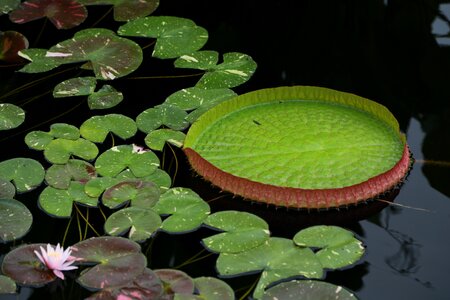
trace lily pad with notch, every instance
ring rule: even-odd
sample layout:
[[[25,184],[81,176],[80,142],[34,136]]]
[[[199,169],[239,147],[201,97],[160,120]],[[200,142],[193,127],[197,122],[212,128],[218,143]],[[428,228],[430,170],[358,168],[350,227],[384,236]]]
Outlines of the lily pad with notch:
[[[106,109],[111,108],[119,104],[123,99],[123,94],[110,85],[103,85],[99,90],[89,95],[88,100],[88,105],[90,109]]]
[[[60,66],[64,62],[55,60],[54,58],[46,57],[47,49],[32,48],[30,49],[25,49],[18,52],[19,56],[31,62],[27,64],[19,70],[19,72],[28,73],[35,73],[46,72],[54,69]]]
[[[44,151],[44,155],[46,159],[50,162],[54,164],[64,164],[68,162],[72,155],[81,158],[85,160],[90,161],[96,158],[99,151],[96,145],[90,141],[80,138],[76,140],[71,140],[62,138],[58,138],[53,140],[45,147]]]
[[[174,300],[200,300],[204,299],[213,300],[235,300],[235,295],[233,289],[226,283],[224,281],[214,277],[199,277],[194,279],[196,294],[191,295],[185,294],[175,294]]]
[[[159,277],[165,288],[165,294],[170,297],[167,298],[172,300],[174,296],[178,294],[189,295],[193,294],[195,288],[194,281],[188,274],[180,270],[172,269],[154,269],[155,274]]]
[[[149,132],[145,138],[145,143],[149,148],[153,150],[162,151],[166,142],[177,147],[180,148],[182,147],[186,135],[182,132],[170,129],[166,129],[162,128],[164,129],[159,129]]]
[[[3,130],[7,130],[15,128],[21,125],[25,120],[25,111],[21,108],[20,107],[13,104],[7,103],[0,103],[0,131]]]
[[[28,133],[25,137],[25,143],[31,148],[35,150],[44,150],[50,143],[50,142],[56,138],[62,138],[70,140],[76,140],[80,138],[80,132],[78,128],[72,125],[63,123],[55,123],[50,126],[50,132],[38,131],[32,131]]]
[[[94,116],[85,121],[80,127],[80,130],[82,137],[96,143],[102,143],[110,131],[122,139],[127,139],[132,137],[136,134],[137,130],[137,126],[133,119],[123,115],[119,114],[110,114],[102,116]]]
[[[66,164],[58,165],[52,165],[47,169],[45,179],[48,185],[58,189],[68,189],[72,181],[76,181],[84,184],[90,180],[96,177],[95,167],[89,163],[83,160],[71,159]]]
[[[17,286],[14,280],[13,280],[9,277],[8,276],[0,275],[0,295],[11,294],[15,294],[17,291]]]
[[[149,209],[154,206],[160,197],[160,190],[158,186],[152,182],[135,179],[129,179],[120,182],[106,189],[102,197],[102,203],[106,206],[112,209],[116,209],[131,200],[131,206],[145,209]]]
[[[10,63],[19,62],[23,59],[18,55],[19,50],[20,51],[28,48],[29,44],[28,40],[24,35],[19,32],[15,31],[9,31],[1,32],[0,30],[0,60]]]
[[[192,53],[182,55],[174,61],[174,66],[178,68],[190,68],[195,69],[206,70],[205,71],[214,67],[218,64],[219,60],[219,53],[216,51],[206,50],[197,51]]]
[[[136,119],[136,123],[139,129],[147,134],[163,125],[171,129],[179,131],[184,129],[188,127],[189,123],[185,120],[187,113],[183,110],[176,106],[168,104],[162,104],[146,110],[139,114]]]
[[[0,242],[4,243],[17,240],[21,238],[27,234],[31,227],[33,220],[32,214],[25,205],[18,201],[14,199],[1,198],[0,201]]]
[[[93,94],[98,80],[94,77],[78,77],[76,78],[72,78],[64,81],[60,83],[54,88],[53,93],[53,97],[58,98],[77,96],[84,96]]]
[[[79,2],[85,5],[102,5],[107,4],[114,5],[114,21],[122,22],[147,16],[151,14],[156,10],[159,5],[159,0],[79,0]]]
[[[37,161],[32,159],[26,158],[14,158],[0,162],[0,178],[11,182],[14,184],[16,189],[19,193],[31,191],[37,187],[43,182],[45,175],[45,171],[42,165]]]

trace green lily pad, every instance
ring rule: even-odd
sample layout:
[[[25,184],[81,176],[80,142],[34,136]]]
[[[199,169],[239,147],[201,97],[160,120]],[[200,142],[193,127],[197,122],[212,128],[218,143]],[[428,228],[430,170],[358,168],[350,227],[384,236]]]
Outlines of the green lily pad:
[[[19,56],[31,62],[18,71],[28,73],[35,73],[46,72],[54,69],[63,64],[63,61],[59,61],[52,58],[46,56],[47,50],[45,49],[32,48],[30,49],[25,49],[18,52]]]
[[[133,280],[144,272],[147,263],[146,258],[141,252],[140,245],[128,239],[119,237],[95,237],[80,242],[72,246],[72,255],[80,264],[96,264],[95,266],[85,269],[82,274],[78,277],[77,282],[87,289],[101,289],[118,286],[124,286]]]
[[[16,190],[15,187],[10,181],[3,179],[0,178],[0,198],[14,198]]]
[[[133,137],[137,131],[137,127],[135,122],[130,118],[123,115],[117,114],[110,114],[102,116],[94,116],[85,121],[80,127],[81,134],[84,138],[97,143],[102,143],[106,138],[109,132],[111,132],[123,139],[127,139]]]
[[[198,51],[180,56],[179,58],[174,61],[174,66],[178,68],[190,68],[203,70],[207,70],[216,66],[219,61],[219,53],[216,51],[205,50],[201,51]]]
[[[182,148],[184,140],[186,135],[182,132],[169,129],[159,129],[150,132],[145,138],[145,143],[149,148],[153,150],[162,151],[166,142],[177,147]]]
[[[56,123],[51,125],[49,132],[37,131],[32,131],[28,133],[25,137],[25,142],[31,149],[38,150],[44,150],[50,143],[50,142],[56,138],[61,138],[71,140],[76,140],[80,138],[80,132],[78,128],[72,125],[63,123]]]
[[[101,154],[97,159],[95,165],[97,171],[100,175],[105,176],[114,177],[127,168],[131,170],[136,177],[143,177],[152,174],[159,166],[159,159],[153,152],[149,151],[140,152],[139,147],[132,145],[120,145],[112,148]]]
[[[195,287],[199,295],[175,294],[174,300],[199,300],[203,299],[214,300],[234,300],[235,298],[234,292],[232,288],[228,284],[221,280],[213,277],[200,277],[194,279]]]
[[[98,198],[89,197],[84,191],[84,185],[79,182],[72,181],[68,189],[67,190],[57,189],[49,186],[42,191],[39,197],[38,203],[40,208],[49,215],[62,218],[66,218],[70,217],[72,212],[73,202],[76,202],[88,206],[93,207],[97,207],[98,202]]]
[[[151,14],[156,10],[159,5],[159,0],[79,0],[79,2],[88,5],[109,4],[114,5],[114,20],[120,22],[127,21],[138,18],[147,16]]]
[[[91,179],[96,177],[96,172],[94,166],[87,162],[81,160],[71,159],[66,164],[60,165],[52,165],[46,172],[45,179],[48,185],[58,189],[68,189],[72,181],[77,181],[84,184]]]
[[[45,248],[46,244],[30,244],[26,245],[20,246],[7,253],[3,260],[1,269],[3,274],[11,278],[17,283],[21,285],[36,287],[42,286],[55,280],[56,277],[51,270],[41,267],[41,262],[33,251],[39,251],[41,246]]]
[[[153,208],[157,212],[162,215],[171,215],[164,220],[161,227],[164,231],[172,233],[180,233],[194,230],[200,226],[210,213],[210,207],[203,199],[190,189],[184,188],[173,188],[161,195],[160,199]]]
[[[89,61],[96,78],[106,80],[110,80],[127,75],[136,70],[140,65],[142,61],[142,50],[139,45],[130,40],[116,36],[112,31],[105,29],[94,29],[85,29],[77,32],[73,38],[59,43],[55,46],[51,47],[46,53],[46,57],[52,58],[63,63],[68,63]]]
[[[45,171],[41,164],[37,161],[32,159],[26,158],[14,158],[0,162],[0,178],[8,181],[12,181],[16,188],[17,192],[27,192],[32,190],[41,184],[44,179]]]
[[[0,130],[7,130],[12,129],[17,127],[23,123],[25,119],[25,112],[19,107],[13,104],[7,103],[0,103]]]
[[[3,294],[15,294],[17,291],[17,287],[15,281],[10,278],[6,276],[2,275],[0,275],[0,295]]]
[[[13,199],[0,199],[0,242],[4,243],[7,242],[16,240],[22,237],[27,234],[32,224],[33,218],[31,213],[25,205],[18,201]]]
[[[105,223],[104,227],[107,234],[117,236],[128,232],[127,237],[132,240],[137,242],[141,242],[151,237],[154,232],[159,229],[162,222],[160,216],[150,209],[146,209],[138,207],[127,207],[129,208],[122,209],[109,216]]]
[[[50,133],[41,131],[30,131],[25,137],[25,142],[31,149],[38,150],[44,150],[47,146],[54,138]]]
[[[317,208],[343,205],[369,199],[390,188],[404,177],[409,168],[409,153],[405,144],[404,135],[400,133],[398,123],[390,112],[383,106],[367,99],[350,94],[323,88],[298,86],[259,90],[233,98],[216,106],[205,114],[192,125],[185,140],[184,149],[193,167],[204,177],[223,189],[253,200],[286,206]],[[391,180],[381,180],[376,176],[385,176]],[[375,184],[371,179],[385,184]],[[363,182],[367,188],[360,187]]]
[[[346,243],[334,246],[326,247],[315,253],[320,261],[323,267],[327,269],[338,269],[350,266],[354,264],[359,261],[365,252],[365,248],[362,243],[362,242],[355,238],[353,238]]]
[[[18,7],[21,1],[22,0],[2,0],[0,4],[0,15],[2,14],[6,14],[8,13],[17,7]]]
[[[158,186],[151,182],[144,181],[136,179],[129,179],[129,180],[121,182],[113,186],[108,188],[103,194],[102,199],[102,203],[106,206],[112,209],[118,208],[124,204],[128,201],[131,201],[131,205],[135,207],[139,207],[144,209],[148,209],[154,206],[159,199],[160,195],[160,190]]]
[[[115,89],[115,88],[109,85],[103,85],[98,91],[91,94],[88,98],[88,104],[90,109],[106,109],[111,108],[119,104],[123,99],[123,94]]]
[[[185,120],[187,113],[183,110],[175,106],[167,104],[162,104],[146,110],[139,114],[136,119],[136,123],[139,129],[140,130],[146,133],[149,133],[163,125],[164,125],[174,130],[182,130],[188,127],[189,123]]]
[[[189,275],[182,271],[173,269],[158,269],[154,270],[155,274],[159,277],[165,287],[166,295],[181,294],[192,294],[194,291],[194,281]]]
[[[49,134],[55,138],[60,138],[72,140],[78,140],[80,136],[80,132],[78,128],[72,125],[63,123],[55,123],[50,126],[50,129]]]
[[[18,53],[21,50],[28,48],[29,43],[26,37],[20,33],[15,31],[9,31],[1,32],[0,30],[0,60],[8,62],[19,62],[21,59]]]
[[[268,224],[262,219],[255,215],[246,212],[234,211],[221,211],[208,216],[204,222],[204,224],[214,228],[225,232],[202,239],[203,244],[211,251],[218,252],[236,253],[248,250],[260,245],[269,239],[270,235]]]
[[[153,54],[154,57],[165,59],[178,57],[184,54],[190,53],[198,50],[204,46],[208,38],[208,32],[203,28],[196,25],[192,20],[177,17],[167,16],[151,16],[130,21],[126,24],[121,26],[118,31],[119,35],[153,38],[157,38]]]
[[[45,147],[44,151],[44,155],[46,159],[50,162],[54,164],[63,164],[67,163],[72,155],[79,157],[85,160],[93,160],[97,155],[99,150],[95,144],[85,139],[81,138],[75,140],[71,140],[60,138],[58,138],[53,140]]]
[[[314,300],[318,299],[325,300],[357,300],[357,297],[352,293],[343,287],[334,285],[326,282],[309,280],[298,280],[294,281],[284,282],[268,289],[261,298],[263,300],[271,300],[275,299],[292,300],[300,299],[309,300]]]
[[[254,298],[259,299],[263,294],[265,289],[270,283],[296,276],[303,276],[309,278],[321,278],[323,274],[323,269],[319,260],[309,248],[301,248],[294,245],[291,240],[282,238],[271,238],[258,247],[242,252],[234,254],[232,253],[220,253],[219,257],[216,264],[216,267],[220,275],[231,276],[250,272],[263,271],[253,294]]]
[[[53,93],[53,97],[57,98],[77,96],[83,96],[90,95],[94,93],[97,81],[96,77],[78,77],[76,78],[69,79],[60,83],[54,88]]]

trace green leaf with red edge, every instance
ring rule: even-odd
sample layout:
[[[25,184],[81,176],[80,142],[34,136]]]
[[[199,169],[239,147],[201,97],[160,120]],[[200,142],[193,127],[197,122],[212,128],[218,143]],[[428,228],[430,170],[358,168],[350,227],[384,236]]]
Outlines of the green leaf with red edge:
[[[139,18],[147,16],[151,14],[156,10],[159,5],[159,0],[79,0],[79,2],[85,5],[94,5],[109,4],[114,5],[114,20],[121,22]]]
[[[84,270],[78,278],[77,282],[87,289],[100,289],[126,285],[144,272],[147,262],[146,257],[142,254],[140,245],[128,239],[119,237],[95,237],[80,242],[72,246],[72,255],[76,260],[78,264],[97,264],[93,267],[90,267]]]
[[[195,288],[194,281],[191,277],[184,272],[179,270],[171,269],[158,269],[154,270],[155,274],[159,277],[165,287],[166,295],[170,296],[176,294],[189,294],[187,295],[193,294]]]
[[[71,182],[76,181],[84,184],[91,179],[96,177],[95,167],[89,163],[83,160],[71,159],[65,164],[56,164],[51,166],[47,169],[45,179],[48,185],[58,189],[65,189],[69,188]]]
[[[29,45],[28,41],[26,37],[20,33],[15,31],[6,31],[4,32],[0,32],[0,60],[8,62],[17,62],[23,59],[18,55],[19,51],[26,49]]]
[[[10,20],[15,23],[23,24],[31,21],[46,17],[59,29],[69,29],[77,26],[85,20],[87,16],[87,9],[77,1],[71,0],[30,0],[24,2],[9,14]]]
[[[3,274],[13,279],[17,283],[21,285],[36,287],[42,286],[55,280],[56,278],[52,271],[43,267],[40,261],[34,252],[35,251],[40,251],[39,246],[45,247],[45,244],[32,244],[21,246],[7,253],[3,260],[1,270]]]
[[[138,207],[148,209],[154,206],[159,199],[160,195],[160,190],[158,186],[153,183],[149,181],[145,181],[137,179],[129,179],[129,180],[121,182],[107,189],[103,194],[102,199],[102,203],[106,206],[112,209],[118,208],[124,204],[128,201],[131,201],[131,206]]]

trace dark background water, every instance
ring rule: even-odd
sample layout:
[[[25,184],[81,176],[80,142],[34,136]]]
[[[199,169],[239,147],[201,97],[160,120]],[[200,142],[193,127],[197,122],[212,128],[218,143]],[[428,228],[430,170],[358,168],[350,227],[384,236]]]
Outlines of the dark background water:
[[[209,40],[204,49],[225,53],[235,51],[249,54],[258,64],[258,69],[250,81],[234,90],[239,93],[262,88],[290,85],[310,85],[327,87],[360,95],[386,105],[398,119],[407,137],[416,162],[410,175],[392,205],[359,222],[338,220],[357,233],[367,246],[367,252],[361,264],[343,271],[329,272],[325,280],[342,285],[354,291],[360,299],[449,299],[450,244],[450,52],[448,35],[450,14],[450,1],[400,0],[393,1],[371,0],[308,0],[257,1],[253,0],[208,1],[204,0],[163,0],[155,15],[166,15],[190,18],[209,32]],[[65,112],[81,103],[76,109],[52,122],[64,122],[79,125],[90,115],[97,113],[88,111],[84,98],[55,100],[49,95],[28,103],[29,98],[52,89],[65,76],[69,77],[79,71],[74,71],[47,80],[22,93],[7,98],[7,102],[22,103],[29,117],[24,125],[17,130],[1,133],[1,160],[21,155],[41,159],[41,153],[27,150],[22,140],[24,135],[22,131]],[[113,83],[127,97],[123,103],[109,112],[124,113],[132,117],[147,108],[162,101],[173,92],[196,83],[194,78],[135,80],[123,79]],[[183,254],[198,251],[202,247],[190,241],[206,233],[200,232],[195,234],[172,237],[162,234],[158,238],[163,247],[153,248],[151,267],[173,267]],[[25,33],[34,47],[50,47],[57,41],[72,37],[74,30],[58,32],[48,24],[38,41],[38,36],[43,22],[39,21],[20,26],[12,24],[3,15],[0,19],[0,30],[14,29]],[[286,212],[270,210],[267,216],[276,233],[288,235],[302,225],[308,214],[288,211],[289,223],[284,222]],[[136,73],[129,76],[190,74],[188,70],[173,70],[170,61],[151,60],[148,51],[144,66]],[[4,94],[13,88],[43,76],[13,73],[14,68],[0,68],[0,92]],[[63,228],[58,230],[50,220],[47,224],[36,223],[26,242],[42,241],[42,235],[47,235],[44,242],[59,241]],[[187,172],[178,175],[177,186],[190,186],[207,199],[213,198],[218,192]],[[214,257],[194,265],[188,266],[185,270],[194,276],[213,273]],[[213,205],[213,209],[225,209],[237,205],[249,210],[262,211],[261,207],[228,198]],[[103,7],[89,7],[90,16],[83,26],[89,27],[108,9]],[[46,288],[35,291],[23,289],[21,298],[38,299],[50,291]],[[236,287],[244,286],[254,278],[241,277],[229,281]],[[118,27],[108,15],[99,25],[114,29]],[[36,195],[20,195],[33,207]],[[51,122],[35,128],[47,131]],[[332,223],[337,219],[326,219],[326,213],[321,222]],[[139,40],[142,46],[149,41]]]

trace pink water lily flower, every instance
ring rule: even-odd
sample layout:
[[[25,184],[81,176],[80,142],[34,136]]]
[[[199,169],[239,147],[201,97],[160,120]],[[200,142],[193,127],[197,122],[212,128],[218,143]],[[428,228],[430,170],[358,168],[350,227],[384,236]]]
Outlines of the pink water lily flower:
[[[71,250],[69,246],[65,251],[59,244],[54,248],[49,244],[47,244],[47,251],[42,246],[40,247],[41,253],[34,251],[34,252],[42,263],[49,269],[52,270],[55,275],[63,280],[64,280],[64,275],[61,271],[71,270],[79,268],[75,266],[70,265],[75,262],[74,261],[71,256],[70,258]]]

